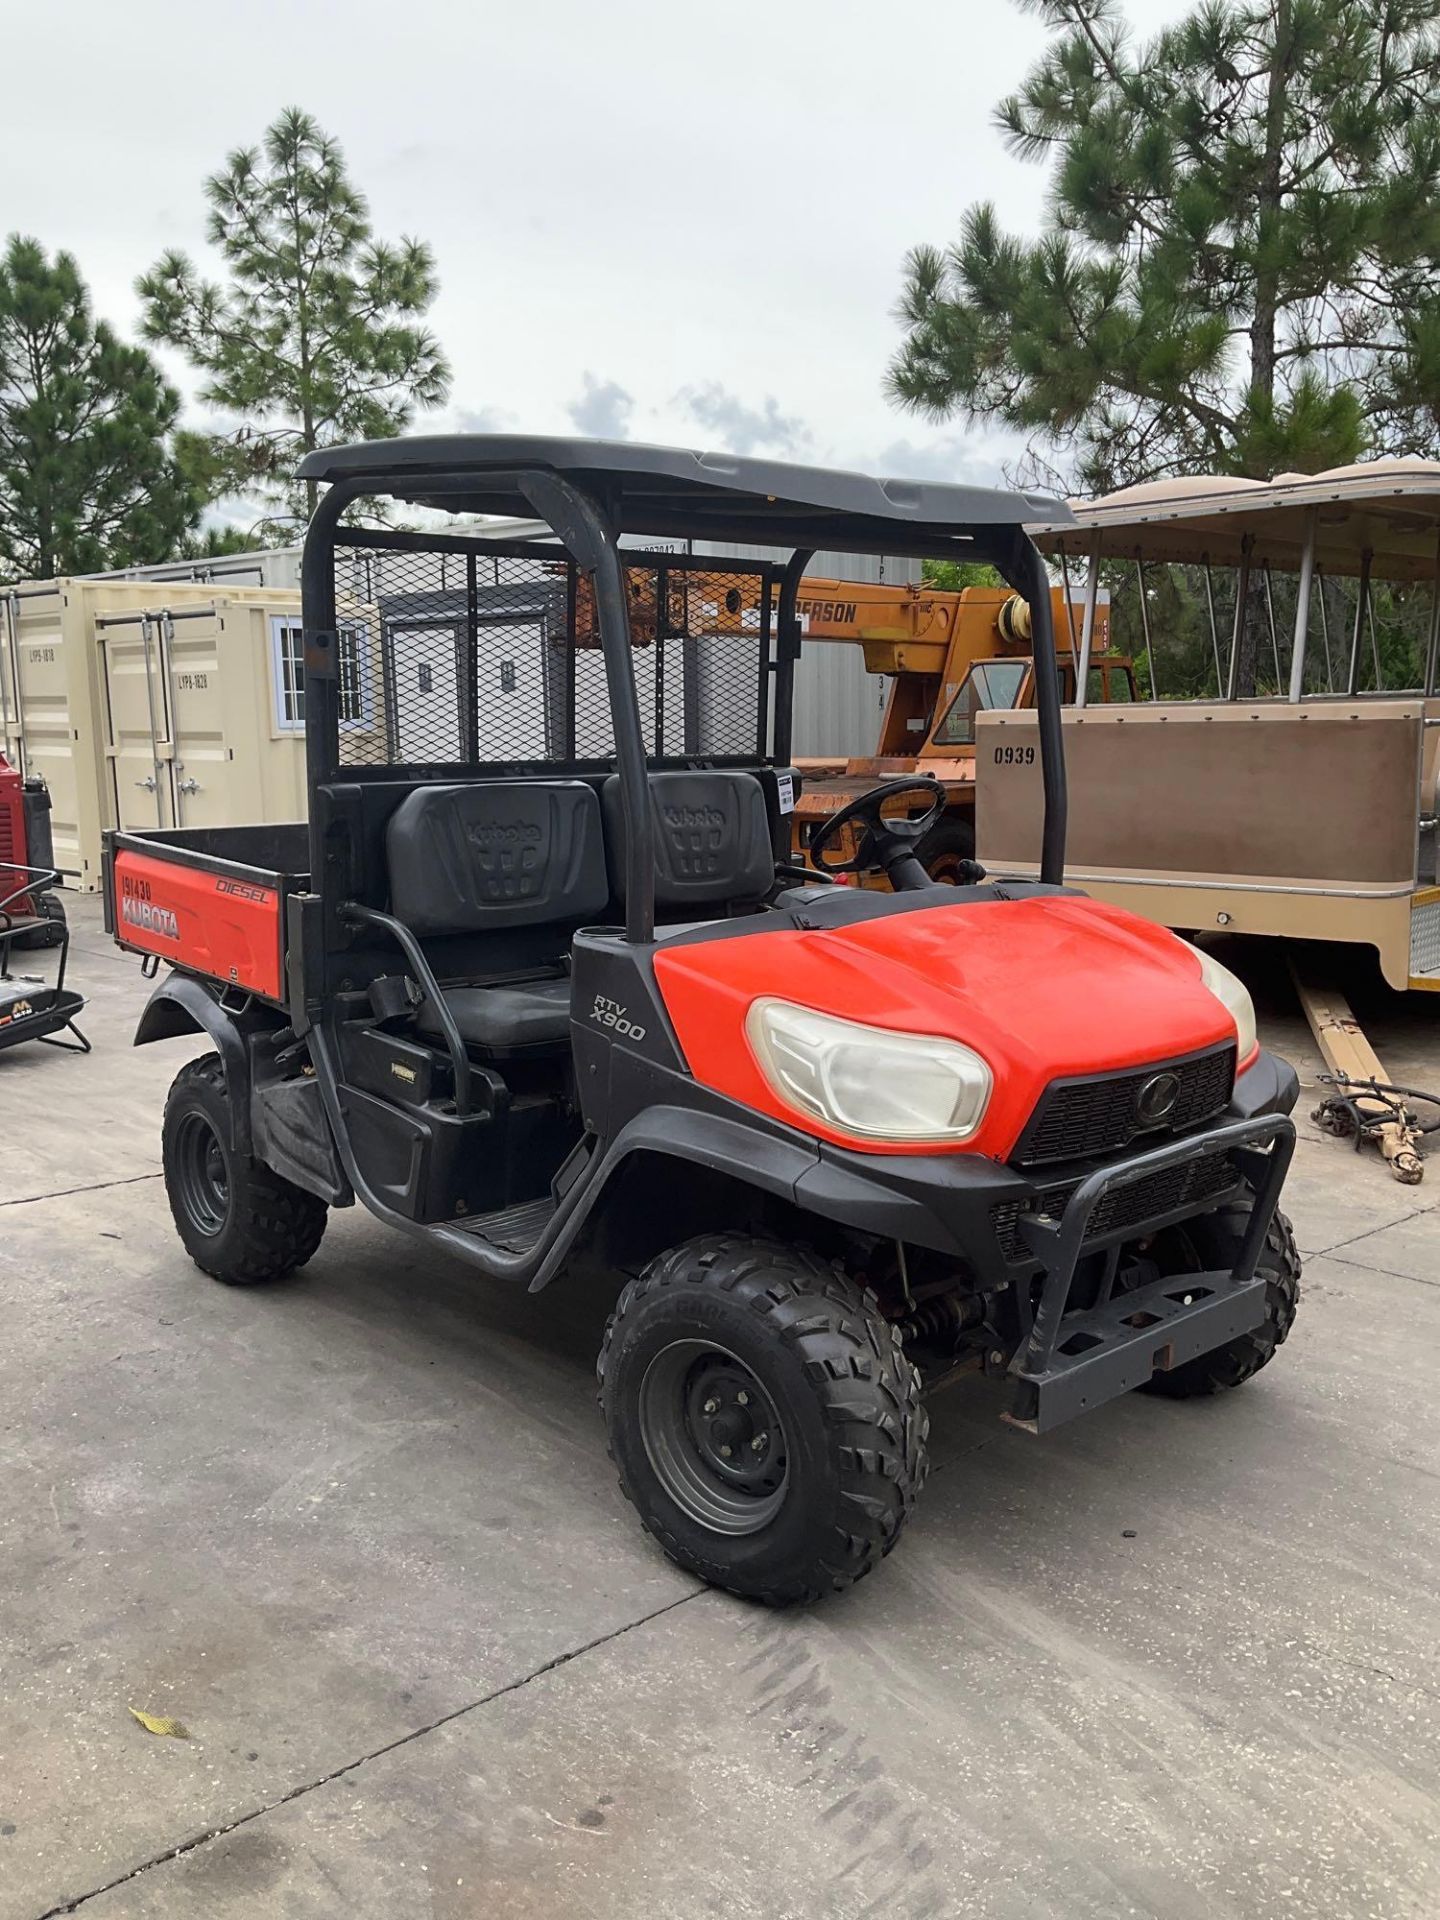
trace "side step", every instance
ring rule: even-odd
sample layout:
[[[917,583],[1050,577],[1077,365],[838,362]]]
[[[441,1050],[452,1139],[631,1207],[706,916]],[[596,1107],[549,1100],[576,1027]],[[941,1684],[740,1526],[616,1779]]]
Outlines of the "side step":
[[[471,1216],[446,1222],[447,1231],[465,1233],[504,1252],[518,1254],[527,1252],[540,1240],[556,1211],[555,1202],[548,1196],[537,1200],[521,1203],[485,1214]]]

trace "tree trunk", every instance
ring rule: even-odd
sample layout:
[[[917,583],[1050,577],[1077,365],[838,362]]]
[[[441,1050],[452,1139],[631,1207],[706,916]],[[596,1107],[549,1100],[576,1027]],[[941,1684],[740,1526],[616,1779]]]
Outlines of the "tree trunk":
[[[1268,642],[1263,585],[1263,578],[1258,570],[1252,572],[1247,593],[1244,619],[1239,639],[1236,660],[1235,686],[1237,699],[1254,699],[1262,637]]]
[[[1274,40],[1267,86],[1264,158],[1257,198],[1256,239],[1258,257],[1250,338],[1252,392],[1268,401],[1273,398],[1277,347],[1276,331],[1280,292],[1278,271],[1264,261],[1274,221],[1282,202],[1284,134],[1285,130],[1285,93],[1293,55],[1292,0],[1274,0]]]

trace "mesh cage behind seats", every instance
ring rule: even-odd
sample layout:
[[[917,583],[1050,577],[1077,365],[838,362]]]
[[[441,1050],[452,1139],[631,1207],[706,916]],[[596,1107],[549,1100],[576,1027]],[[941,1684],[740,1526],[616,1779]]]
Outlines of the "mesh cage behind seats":
[[[590,582],[559,546],[345,528],[336,535],[335,564],[340,766],[349,769],[603,769],[615,752],[605,668]],[[625,554],[634,674],[647,755],[654,761],[694,758],[752,763],[768,752],[770,662],[778,574],[768,562],[636,553]]]

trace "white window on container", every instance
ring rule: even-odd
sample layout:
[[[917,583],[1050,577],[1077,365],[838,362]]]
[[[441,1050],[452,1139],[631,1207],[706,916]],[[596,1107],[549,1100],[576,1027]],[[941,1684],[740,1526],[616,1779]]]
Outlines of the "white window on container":
[[[303,731],[305,723],[305,697],[302,623],[296,619],[274,618],[271,624],[276,723],[280,731]],[[338,629],[338,715],[341,726],[357,727],[369,724],[371,715],[363,627],[351,624]]]

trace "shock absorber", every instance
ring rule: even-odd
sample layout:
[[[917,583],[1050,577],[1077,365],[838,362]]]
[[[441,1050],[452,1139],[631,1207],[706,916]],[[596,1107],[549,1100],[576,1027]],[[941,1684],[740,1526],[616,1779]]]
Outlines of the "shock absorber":
[[[952,1291],[936,1295],[916,1305],[911,1313],[898,1322],[902,1338],[907,1345],[953,1337],[981,1323],[985,1316],[985,1296]]]

